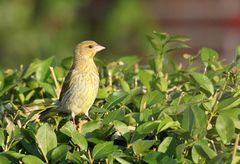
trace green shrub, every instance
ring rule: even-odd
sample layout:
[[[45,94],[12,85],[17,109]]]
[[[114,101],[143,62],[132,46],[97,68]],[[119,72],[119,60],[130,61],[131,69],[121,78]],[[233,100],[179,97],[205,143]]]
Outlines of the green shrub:
[[[21,67],[17,70],[8,69],[0,72],[0,150],[0,161],[5,163],[21,161],[25,163],[41,163],[45,162],[52,163],[95,163],[99,162],[108,163],[211,163],[239,163],[240,155],[238,151],[240,122],[239,62],[240,50],[238,50],[236,60],[227,66],[223,65],[217,52],[209,48],[202,48],[197,55],[184,54],[187,64],[184,68],[165,57],[173,51],[189,47],[184,43],[189,39],[183,36],[173,36],[163,33],[154,32],[148,39],[155,51],[148,65],[139,66],[140,59],[135,56],[128,56],[107,64],[96,58],[101,79],[99,92],[96,100],[90,112],[91,121],[85,122],[79,118],[79,125],[77,129],[68,116],[56,116],[49,118],[47,122],[43,122],[38,119],[40,112],[47,107],[42,105],[57,99],[59,88],[58,84],[62,83],[71,63],[71,58],[64,59],[60,65],[56,65],[54,57],[43,60],[35,60],[26,68]],[[198,58],[202,63],[203,68],[198,69],[193,65]],[[53,68],[54,73],[50,73],[49,67]],[[56,81],[52,76],[56,75]]]

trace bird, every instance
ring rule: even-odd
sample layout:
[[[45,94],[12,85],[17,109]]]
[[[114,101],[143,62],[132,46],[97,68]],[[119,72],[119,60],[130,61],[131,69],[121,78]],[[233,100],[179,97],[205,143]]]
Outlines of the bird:
[[[99,84],[99,75],[97,67],[94,62],[94,57],[97,52],[101,51],[106,48],[100,45],[94,41],[90,40],[81,42],[77,45],[74,52],[73,61],[72,65],[69,71],[64,80],[60,94],[59,99],[56,104],[58,106],[56,110],[71,113],[72,118],[75,125],[75,116],[80,115],[78,114],[83,114],[89,118],[88,112],[95,100],[98,92]]]

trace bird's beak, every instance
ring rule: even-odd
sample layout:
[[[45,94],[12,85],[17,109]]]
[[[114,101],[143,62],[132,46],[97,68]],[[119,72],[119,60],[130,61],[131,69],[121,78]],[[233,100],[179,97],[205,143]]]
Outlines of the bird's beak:
[[[95,51],[98,52],[106,48],[100,45],[95,45],[97,46],[94,46]]]

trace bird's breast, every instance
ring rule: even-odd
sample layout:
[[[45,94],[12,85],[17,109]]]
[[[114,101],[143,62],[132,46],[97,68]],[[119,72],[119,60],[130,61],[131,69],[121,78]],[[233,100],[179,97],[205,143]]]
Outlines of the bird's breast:
[[[74,112],[76,114],[83,113],[85,114],[89,109],[92,105],[97,95],[99,84],[99,76],[97,71],[92,70],[91,72],[84,72],[76,71],[72,72],[72,83],[70,88],[71,92],[69,92],[63,97],[64,103],[63,101],[66,110]]]

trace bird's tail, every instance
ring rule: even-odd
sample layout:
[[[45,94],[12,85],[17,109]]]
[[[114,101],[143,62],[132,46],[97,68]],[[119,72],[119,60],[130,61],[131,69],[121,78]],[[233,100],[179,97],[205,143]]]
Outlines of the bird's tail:
[[[56,115],[60,110],[59,109],[59,102],[58,100],[54,101],[48,100],[44,100],[44,101],[32,103],[33,104],[23,105],[22,108],[23,110],[26,115],[28,115],[34,112],[40,111],[37,113],[40,115],[39,118],[40,120],[44,120],[49,117]]]
[[[46,120],[47,118],[52,117],[58,114],[60,111],[58,108],[59,107],[52,107],[54,108],[50,108],[41,112],[40,115],[39,119],[42,121]]]

